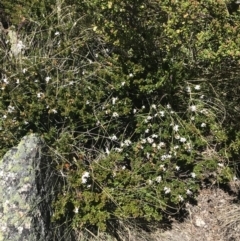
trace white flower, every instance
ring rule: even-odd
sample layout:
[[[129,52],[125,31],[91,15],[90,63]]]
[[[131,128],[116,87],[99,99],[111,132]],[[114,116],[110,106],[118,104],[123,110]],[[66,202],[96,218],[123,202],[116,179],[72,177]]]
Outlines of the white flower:
[[[15,109],[15,107],[10,105],[8,107],[8,113],[12,113]]]
[[[168,103],[166,107],[168,108],[166,109],[171,109],[171,105],[169,104]]]
[[[57,36],[61,34],[57,31],[56,33],[55,31],[55,36]]]
[[[165,154],[161,156],[161,160],[163,161],[167,159],[167,154],[166,156]]]
[[[130,72],[129,77],[133,77],[133,74],[131,73]]]
[[[181,137],[180,140],[180,142],[184,143],[185,141],[186,143],[186,138],[185,137]]]
[[[165,143],[164,142],[160,142],[157,147],[158,149],[162,149],[160,148],[165,147]]]
[[[95,57],[98,58],[98,54],[96,52]]]
[[[106,151],[105,151],[108,156],[110,153],[109,149],[106,147]]]
[[[193,115],[190,119],[193,121],[194,119],[195,121],[195,117]]]
[[[202,127],[204,127],[202,128],[206,127],[206,123],[202,123],[201,126]]]
[[[177,132],[179,129],[179,125],[175,125],[173,128],[173,130]]]
[[[74,213],[78,213],[79,209],[79,207],[75,207],[74,212],[73,210]]]
[[[182,195],[178,195],[179,201],[182,201],[180,202],[184,201],[184,197],[183,199]]]
[[[116,97],[117,98],[113,97],[112,100],[112,104],[115,105],[116,101],[118,98]]]
[[[136,109],[133,109],[133,110],[134,115],[137,111]]]
[[[115,151],[120,153],[121,152],[124,150],[121,148],[115,148]]]
[[[85,184],[86,183],[88,178],[90,177],[90,173],[86,171],[85,171],[82,176],[81,179],[83,184]]]
[[[148,143],[150,143],[150,144],[154,142],[154,139],[153,139],[149,137],[147,139]]]
[[[176,150],[179,149],[179,146],[177,145],[173,147],[175,151]]]
[[[114,112],[112,116],[117,118],[118,116],[119,118],[119,114],[116,112]]]
[[[155,180],[156,180],[157,183],[160,183],[162,179],[162,177],[161,176],[157,176]]]
[[[113,135],[109,138],[114,141],[118,139],[117,138],[116,135]]]
[[[233,176],[233,181],[237,181],[239,179],[235,176]]]
[[[30,123],[28,121],[24,121],[25,126],[26,125]]]
[[[166,169],[164,165],[162,164],[161,163],[160,168],[162,168],[163,171],[166,171]]]
[[[194,105],[190,106],[190,110],[193,112],[195,112],[197,108],[195,107],[197,106]]]
[[[3,81],[5,84],[9,84],[9,82],[7,78],[5,77],[3,80]]]
[[[188,189],[187,188],[186,194],[188,195],[192,195],[192,191],[191,191]]]
[[[164,117],[165,113],[164,111],[160,111],[159,113],[161,117]]]
[[[20,234],[22,234],[23,228],[24,227],[19,226],[20,227],[17,227],[19,235]]]
[[[16,81],[16,84],[19,84],[20,82],[18,78]]]
[[[88,104],[90,103],[88,99],[86,102],[86,105],[90,105]]]
[[[152,106],[153,109],[156,109],[156,105],[154,103]]]
[[[178,139],[176,140],[180,139],[180,135],[178,134],[176,134],[175,137],[175,139]]]
[[[44,95],[42,94],[44,93],[40,92],[38,94],[37,92],[37,97],[40,98]]]
[[[25,74],[27,70],[25,67],[22,71],[24,75]]]
[[[204,95],[202,95],[201,94],[200,99],[203,99],[204,97]]]
[[[147,183],[150,185],[152,185],[153,181],[149,179],[148,181],[147,179]]]
[[[147,155],[147,159],[151,158],[150,157],[150,153],[147,152],[146,155]]]
[[[125,139],[124,144],[127,146],[131,145],[132,142],[130,140],[126,140]]]
[[[147,116],[147,120],[151,120],[153,118],[151,116]]]
[[[49,82],[51,78],[52,77],[47,76],[45,79],[46,83],[50,83]]]
[[[56,109],[52,109],[52,111],[55,115],[57,112],[57,110]]]
[[[156,143],[153,143],[152,146],[154,148],[157,146]]]
[[[192,179],[193,178],[197,177],[196,176],[196,175],[193,171],[191,174]]]
[[[189,86],[187,86],[186,90],[188,93],[191,92],[191,87]]]
[[[124,86],[125,84],[125,82],[123,82],[122,81],[121,86]]]
[[[201,86],[200,85],[196,85],[194,88],[196,89],[194,90],[200,90],[201,88]]]
[[[153,134],[152,133],[152,138],[157,138],[158,136],[159,135]]]
[[[222,163],[218,163],[219,168],[220,167],[224,167],[224,164]]]
[[[25,46],[21,40],[18,40],[17,44],[16,45],[17,51],[19,54],[22,50],[23,48],[24,50]]]
[[[145,106],[143,104],[142,109],[145,109]]]
[[[205,109],[204,109],[199,112],[203,114],[208,114],[208,111]]]
[[[180,170],[180,167],[176,165],[175,169],[178,171]]]
[[[171,189],[165,186],[164,189],[165,194],[169,194],[171,191]]]
[[[146,142],[146,139],[142,139],[141,142],[143,144],[147,143]]]
[[[146,128],[145,133],[149,133],[149,129],[147,129]]]
[[[4,114],[2,118],[5,119],[8,117],[5,115]]]

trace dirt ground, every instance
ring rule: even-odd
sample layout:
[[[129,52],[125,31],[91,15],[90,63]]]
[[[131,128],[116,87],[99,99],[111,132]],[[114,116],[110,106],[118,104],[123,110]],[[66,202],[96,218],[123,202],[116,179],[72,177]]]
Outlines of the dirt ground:
[[[181,223],[177,222],[173,222],[172,229],[164,232],[160,231],[153,234],[152,239],[158,241],[240,241],[240,204],[238,200],[239,181],[233,182],[228,192],[216,187],[203,189],[198,196],[196,205],[188,204],[186,208],[189,216]]]
[[[240,203],[239,199],[240,187],[240,181],[235,181],[227,188],[212,187],[204,188],[201,190],[197,198],[196,203],[186,205],[185,219],[181,222],[174,220],[168,228],[164,230],[162,229],[155,229],[155,231],[145,232],[139,229],[131,228],[127,225],[123,225],[122,230],[118,230],[118,239],[112,238],[107,235],[98,235],[90,239],[84,239],[79,237],[79,240],[84,241],[91,241],[95,240],[102,241],[240,241]]]

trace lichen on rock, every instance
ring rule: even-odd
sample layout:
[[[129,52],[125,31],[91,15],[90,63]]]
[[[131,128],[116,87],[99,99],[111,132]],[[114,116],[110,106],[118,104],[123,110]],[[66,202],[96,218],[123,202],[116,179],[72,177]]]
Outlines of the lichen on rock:
[[[54,178],[50,179],[51,174],[51,166],[47,157],[43,155],[44,143],[42,139],[35,134],[31,134],[23,138],[17,147],[14,147],[8,151],[0,162],[0,241],[6,240],[17,241],[52,240],[51,235],[50,219],[51,213],[51,199],[53,184],[55,182]]]

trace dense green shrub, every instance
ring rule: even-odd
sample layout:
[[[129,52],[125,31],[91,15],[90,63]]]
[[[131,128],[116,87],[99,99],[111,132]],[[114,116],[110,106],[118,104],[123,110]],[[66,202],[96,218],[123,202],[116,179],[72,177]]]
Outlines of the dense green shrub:
[[[73,227],[78,228],[93,226],[105,229],[110,222],[129,219],[149,221],[157,221],[162,219],[166,210],[179,208],[196,195],[204,181],[214,182],[226,182],[233,177],[233,171],[228,164],[234,164],[231,158],[238,153],[239,134],[232,131],[238,125],[232,124],[231,119],[236,113],[227,111],[229,85],[223,79],[227,71],[235,71],[239,61],[239,15],[229,15],[225,1],[128,1],[85,1],[80,4],[74,1],[61,5],[61,8],[50,11],[52,5],[47,5],[38,16],[37,21],[31,21],[27,34],[23,30],[18,36],[23,45],[19,54],[10,56],[11,41],[6,41],[9,36],[2,37],[1,52],[7,51],[1,61],[1,70],[0,110],[1,118],[0,147],[2,154],[28,132],[37,132],[44,137],[49,146],[53,160],[57,163],[59,174],[65,183],[54,204],[55,211],[54,220],[62,219],[67,215],[71,215]],[[239,103],[236,95],[233,103]],[[230,81],[238,81],[235,76]]]

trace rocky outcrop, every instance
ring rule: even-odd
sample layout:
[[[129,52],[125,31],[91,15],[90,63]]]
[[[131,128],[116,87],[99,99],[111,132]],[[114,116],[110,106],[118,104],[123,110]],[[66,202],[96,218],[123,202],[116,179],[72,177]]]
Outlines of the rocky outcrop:
[[[64,226],[61,227],[61,230],[54,227],[50,221],[52,214],[51,203],[56,192],[59,181],[54,173],[51,161],[47,156],[46,147],[42,139],[35,135],[32,134],[23,138],[17,147],[14,147],[5,154],[2,160],[0,160],[0,241],[32,241],[69,240],[73,240],[68,234],[68,238],[60,239],[64,237]]]

